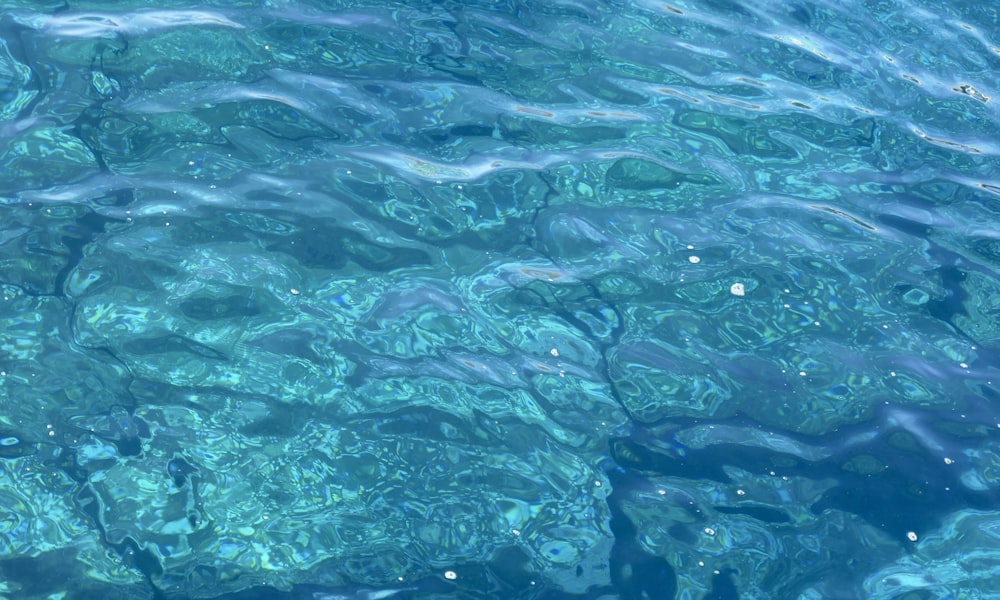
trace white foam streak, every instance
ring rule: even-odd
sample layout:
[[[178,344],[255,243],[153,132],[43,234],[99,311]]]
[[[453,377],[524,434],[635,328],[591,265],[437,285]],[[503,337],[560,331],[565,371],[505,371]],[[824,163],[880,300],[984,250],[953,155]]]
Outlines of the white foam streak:
[[[153,30],[192,25],[203,26],[218,26],[242,29],[243,26],[226,18],[220,14],[208,11],[185,10],[175,11],[148,11],[122,14],[100,13],[79,13],[64,15],[54,15],[41,21],[41,28],[53,35],[86,38],[98,38],[111,33],[122,33],[133,34],[147,32]]]

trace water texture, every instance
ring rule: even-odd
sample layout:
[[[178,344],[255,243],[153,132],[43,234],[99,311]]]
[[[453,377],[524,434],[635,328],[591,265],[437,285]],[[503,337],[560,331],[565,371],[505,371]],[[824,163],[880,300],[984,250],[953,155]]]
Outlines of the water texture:
[[[0,1],[0,598],[290,598],[311,600],[405,598],[990,599],[1000,587],[1000,144],[1000,12],[990,1],[618,1],[234,2]]]

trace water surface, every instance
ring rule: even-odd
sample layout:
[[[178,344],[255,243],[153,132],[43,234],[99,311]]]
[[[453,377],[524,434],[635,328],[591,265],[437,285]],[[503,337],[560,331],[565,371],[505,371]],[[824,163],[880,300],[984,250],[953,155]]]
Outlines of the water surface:
[[[312,2],[88,2],[0,1],[0,595],[13,598],[600,598],[988,598],[997,587],[1000,318],[1000,173],[996,73],[1000,71],[1000,13],[988,3],[956,2]]]

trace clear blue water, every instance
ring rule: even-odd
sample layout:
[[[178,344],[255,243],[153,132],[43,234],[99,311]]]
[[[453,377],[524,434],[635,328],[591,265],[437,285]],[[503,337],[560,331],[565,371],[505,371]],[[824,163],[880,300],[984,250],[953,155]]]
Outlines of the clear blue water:
[[[1000,588],[1000,113],[1000,12],[991,2],[566,1],[496,2],[141,2],[3,1],[0,8],[0,598],[239,598],[854,599],[994,598]]]

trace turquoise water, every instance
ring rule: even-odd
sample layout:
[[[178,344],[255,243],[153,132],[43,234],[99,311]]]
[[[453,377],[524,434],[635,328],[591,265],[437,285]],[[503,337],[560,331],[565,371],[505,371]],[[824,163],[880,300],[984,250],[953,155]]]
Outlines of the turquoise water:
[[[1000,12],[989,2],[740,2],[725,0],[582,2],[99,2],[0,1],[0,598],[250,598],[848,599],[994,598],[1000,588],[1000,145]]]

